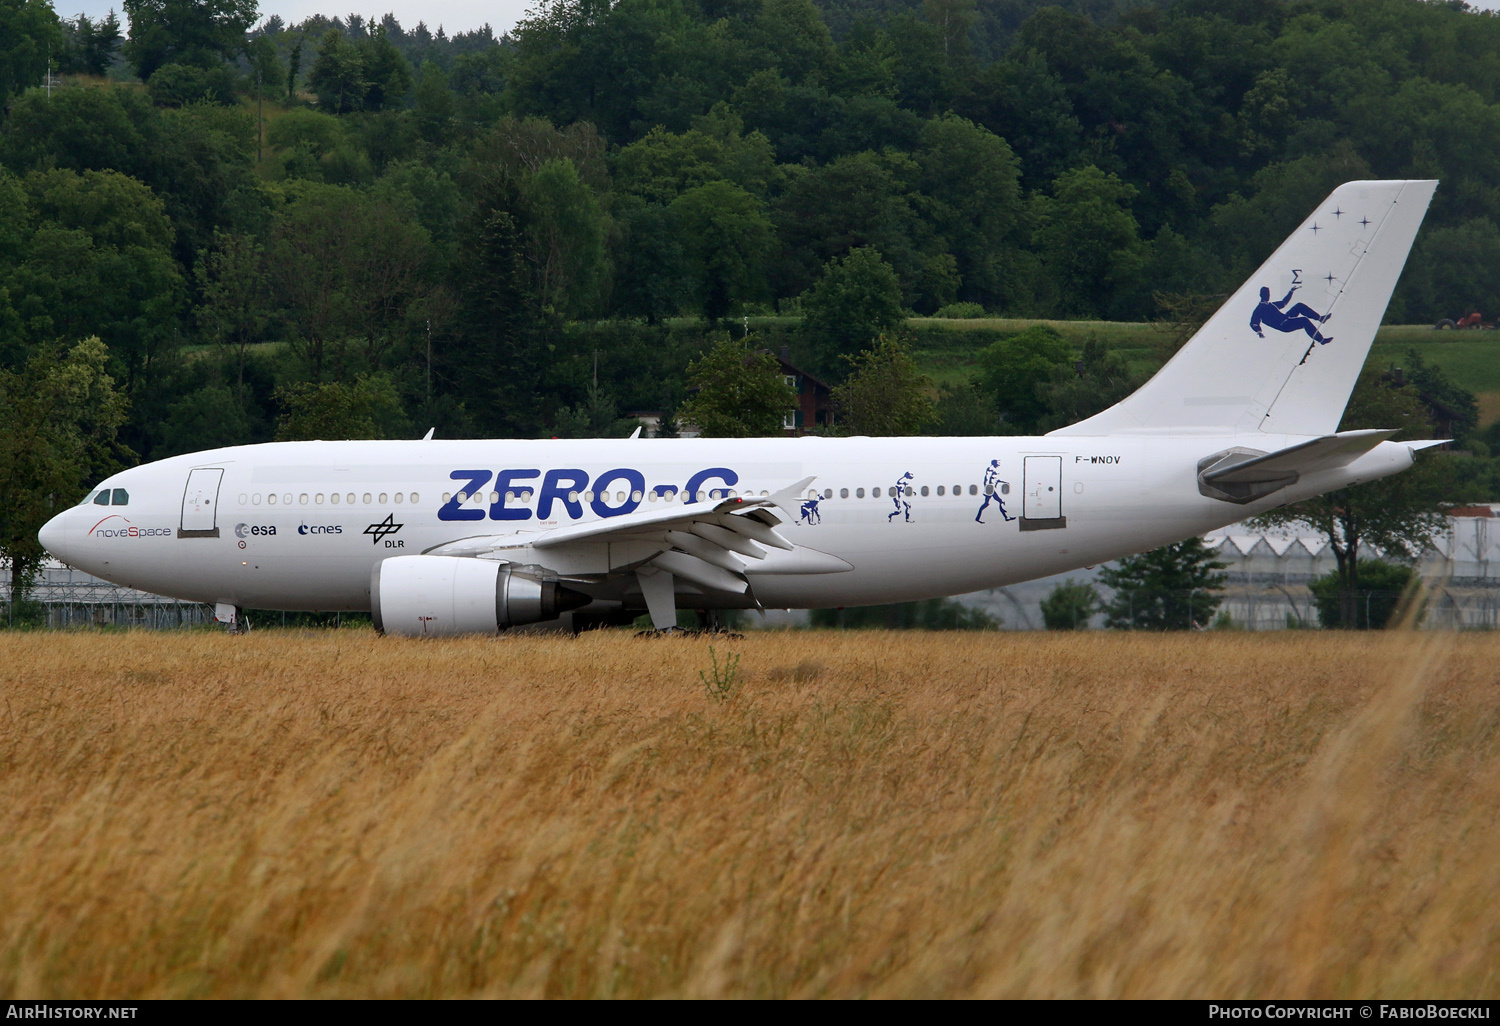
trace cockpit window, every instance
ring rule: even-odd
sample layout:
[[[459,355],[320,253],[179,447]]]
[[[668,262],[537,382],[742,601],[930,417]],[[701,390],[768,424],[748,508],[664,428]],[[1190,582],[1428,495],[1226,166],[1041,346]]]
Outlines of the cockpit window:
[[[93,503],[97,505],[109,505],[110,501],[110,489],[101,489],[93,498]]]
[[[114,488],[112,498],[112,505],[117,506],[127,505],[129,501],[128,491],[122,488]]]

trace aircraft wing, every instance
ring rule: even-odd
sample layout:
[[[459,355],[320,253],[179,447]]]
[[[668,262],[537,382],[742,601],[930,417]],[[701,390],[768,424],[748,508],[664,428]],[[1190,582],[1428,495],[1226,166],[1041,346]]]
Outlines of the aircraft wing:
[[[508,535],[489,535],[464,538],[428,549],[426,554],[504,559],[514,556],[528,561],[569,563],[568,556],[606,546],[631,553],[625,564],[612,563],[610,572],[663,571],[709,589],[743,595],[749,588],[748,576],[759,574],[813,574],[845,572],[854,568],[839,557],[788,541],[777,528],[791,518],[786,509],[814,478],[807,478],[767,498],[748,497],[683,503],[588,522]]]

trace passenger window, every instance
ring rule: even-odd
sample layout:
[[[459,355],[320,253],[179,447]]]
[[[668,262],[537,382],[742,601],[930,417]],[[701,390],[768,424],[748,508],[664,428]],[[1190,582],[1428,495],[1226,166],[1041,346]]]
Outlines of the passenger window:
[[[865,489],[861,487],[856,489],[856,497],[861,499],[865,497]]]
[[[972,484],[969,487],[969,492],[970,496],[978,494],[978,489],[976,485]]]
[[[920,491],[921,496],[926,497],[929,495],[929,490],[928,486],[923,485],[925,486],[921,486]]]
[[[127,490],[120,488],[115,488],[113,491],[111,505],[118,506],[128,505],[129,499]]]
[[[403,493],[395,493],[393,497],[396,504],[401,504],[403,501]]]
[[[877,487],[872,490],[872,496],[876,498],[881,497],[881,488]]]
[[[420,501],[418,493],[413,492],[408,496],[410,504],[416,504]]]
[[[101,489],[95,496],[93,500],[94,504],[104,506],[110,505],[110,489]]]
[[[849,498],[849,490],[846,488],[840,488],[840,498],[845,499]]]

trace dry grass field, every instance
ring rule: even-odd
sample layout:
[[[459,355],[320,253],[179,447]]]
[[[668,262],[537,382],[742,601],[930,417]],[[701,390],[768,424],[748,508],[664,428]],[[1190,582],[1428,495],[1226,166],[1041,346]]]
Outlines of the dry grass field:
[[[625,633],[420,643],[351,631],[251,635],[35,633],[0,640],[0,992],[16,997],[403,996],[1496,996],[1500,977],[1500,637],[1432,633],[1235,635],[770,633],[714,642],[717,657],[738,653],[741,681],[724,702],[707,695],[708,640],[640,640]]]

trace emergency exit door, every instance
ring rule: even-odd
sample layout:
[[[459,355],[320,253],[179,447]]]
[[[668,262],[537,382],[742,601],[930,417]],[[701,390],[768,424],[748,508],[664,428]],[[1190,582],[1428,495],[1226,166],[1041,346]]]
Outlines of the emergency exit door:
[[[1062,490],[1062,456],[1026,456],[1024,460],[1024,475],[1023,503],[1020,528],[1024,530],[1034,530],[1062,528],[1067,524],[1061,508]]]
[[[219,537],[216,519],[217,504],[223,468],[195,469],[190,471],[184,493],[178,537]]]

